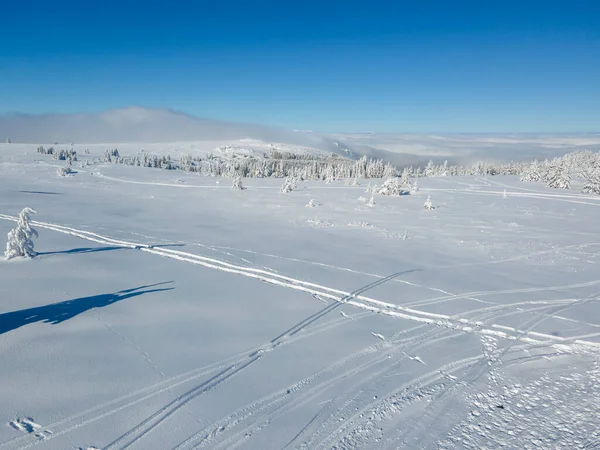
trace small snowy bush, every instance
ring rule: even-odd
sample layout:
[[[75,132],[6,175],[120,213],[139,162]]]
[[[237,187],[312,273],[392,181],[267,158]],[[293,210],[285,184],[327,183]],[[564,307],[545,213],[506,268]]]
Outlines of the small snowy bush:
[[[37,254],[34,250],[33,237],[38,237],[38,232],[30,226],[30,215],[36,213],[33,209],[26,207],[21,211],[16,227],[8,233],[8,240],[5,253],[5,256],[7,260],[17,257],[23,257],[32,258]]]
[[[372,207],[375,205],[374,196],[375,195],[371,195],[369,202],[368,201],[367,206]]]
[[[424,208],[428,210],[430,210],[434,209],[434,207],[431,201],[430,196],[428,196],[427,199],[424,204]]]
[[[315,200],[313,199],[311,199],[306,206],[307,207],[311,207],[309,208],[316,207],[317,205],[317,204]]]
[[[64,177],[76,173],[76,172],[72,170],[71,165],[71,160],[67,160],[66,166],[62,167],[61,167],[57,170],[57,174]]]

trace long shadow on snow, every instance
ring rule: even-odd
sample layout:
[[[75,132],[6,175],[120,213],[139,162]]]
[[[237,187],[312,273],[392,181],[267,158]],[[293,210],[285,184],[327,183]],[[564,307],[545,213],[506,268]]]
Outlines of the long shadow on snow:
[[[133,250],[135,248],[125,246],[108,246],[106,247],[95,247],[75,248],[67,250],[56,251],[46,252],[38,252],[37,256],[53,255],[60,254],[70,254],[87,253],[108,251],[124,249],[127,250]],[[160,245],[151,245],[150,248],[173,247],[178,247],[185,246],[185,244],[162,244]]]
[[[115,293],[78,298],[48,305],[0,314],[0,335],[11,331],[32,323],[41,322],[53,324],[59,324],[91,309],[104,307],[126,299],[150,293],[173,290],[174,288],[147,289],[156,286],[173,283],[169,281],[120,291]]]

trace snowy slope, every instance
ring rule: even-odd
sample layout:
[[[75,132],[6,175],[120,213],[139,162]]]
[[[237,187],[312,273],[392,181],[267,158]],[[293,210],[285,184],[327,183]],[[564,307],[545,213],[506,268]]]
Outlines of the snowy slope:
[[[77,169],[75,177],[58,177],[55,169],[63,164],[10,143],[0,154],[0,233],[8,233],[18,212],[27,205],[37,210],[37,258],[25,261],[0,261],[0,425],[0,450],[40,447],[49,449],[282,448],[597,448],[600,444],[596,405],[600,400],[600,310],[598,306],[600,247],[596,225],[600,219],[600,198],[523,184],[513,177],[421,179],[419,193],[398,197],[375,196],[375,206],[367,207],[365,187],[306,182],[289,194],[279,193],[281,179],[245,179],[246,191],[231,191],[229,180],[137,167],[105,165]],[[431,212],[422,207],[429,194],[435,207]],[[313,198],[318,207],[304,207]]]

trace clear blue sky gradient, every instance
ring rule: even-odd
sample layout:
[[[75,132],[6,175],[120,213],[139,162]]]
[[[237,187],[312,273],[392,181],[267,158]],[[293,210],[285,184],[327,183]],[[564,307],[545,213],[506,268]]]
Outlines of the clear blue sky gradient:
[[[0,113],[90,112],[133,105],[174,108],[197,116],[321,131],[468,132],[549,132],[600,131],[600,1],[501,1],[380,1],[376,0],[316,1],[129,1],[20,1],[2,1],[2,24],[0,28]]]

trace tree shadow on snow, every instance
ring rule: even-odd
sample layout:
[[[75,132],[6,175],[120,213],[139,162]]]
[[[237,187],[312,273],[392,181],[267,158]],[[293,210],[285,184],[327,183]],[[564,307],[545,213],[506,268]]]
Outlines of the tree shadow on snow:
[[[165,288],[148,289],[153,287],[173,283],[169,281],[120,291],[113,293],[78,298],[48,305],[0,314],[0,335],[14,330],[31,323],[42,322],[53,324],[59,324],[91,309],[104,307],[126,299],[146,294],[172,290],[175,288],[171,287]]]
[[[63,193],[46,191],[35,191],[25,190],[21,190],[20,193],[32,194],[45,195],[64,195]]]
[[[106,247],[95,247],[75,248],[67,250],[56,251],[46,252],[40,252],[36,253],[37,256],[41,256],[61,254],[69,254],[88,253],[118,250],[122,249],[127,250],[139,249],[141,247],[136,247],[134,248],[126,246],[108,246]],[[175,247],[180,247],[186,244],[162,244],[160,245],[152,245],[148,248]]]

